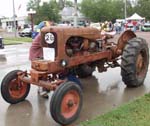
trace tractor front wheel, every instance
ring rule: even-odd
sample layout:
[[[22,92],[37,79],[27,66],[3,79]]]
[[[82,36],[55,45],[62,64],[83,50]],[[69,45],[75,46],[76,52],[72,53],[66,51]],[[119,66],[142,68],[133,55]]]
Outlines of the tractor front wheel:
[[[2,79],[1,88],[1,92],[3,98],[5,98],[3,99],[9,103],[14,104],[15,104],[24,100],[27,96],[30,90],[30,84],[28,84],[24,82],[19,80],[18,77],[17,73],[19,72],[23,72],[19,70],[15,70],[10,72],[4,77],[3,81]]]
[[[62,84],[57,88],[52,97],[50,105],[50,111],[53,118],[56,122],[63,125],[67,125],[71,123],[77,119],[80,113],[82,105],[82,93],[81,89],[78,85],[73,82],[69,81]]]
[[[122,58],[121,67],[121,71],[122,79],[127,86],[128,87],[137,87],[143,84],[145,78],[147,73],[149,62],[149,51],[148,46],[145,40],[141,38],[134,38],[130,40],[129,40],[126,45],[123,51]]]

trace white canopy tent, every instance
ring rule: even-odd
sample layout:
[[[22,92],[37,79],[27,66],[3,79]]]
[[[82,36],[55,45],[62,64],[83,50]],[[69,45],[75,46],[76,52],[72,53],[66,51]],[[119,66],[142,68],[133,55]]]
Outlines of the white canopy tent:
[[[130,17],[126,18],[126,20],[143,20],[146,19],[140,16],[136,13],[135,13]]]

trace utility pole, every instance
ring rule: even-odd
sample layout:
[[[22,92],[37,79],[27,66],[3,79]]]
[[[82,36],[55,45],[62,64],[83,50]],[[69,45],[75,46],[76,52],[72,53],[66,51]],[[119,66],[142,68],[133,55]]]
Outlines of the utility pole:
[[[31,9],[28,11],[28,15],[30,16],[31,24],[32,33],[34,30],[34,24],[33,17],[35,13],[36,15],[36,11],[35,11]]]
[[[64,8],[66,5],[66,0],[64,0]]]
[[[62,10],[65,6],[65,1],[64,0],[59,0],[58,2],[60,7],[61,7]]]
[[[74,27],[77,27],[77,20],[78,16],[77,11],[77,0],[74,0],[74,10],[75,8],[74,17]]]
[[[125,0],[124,9],[124,14],[125,20],[126,22],[127,14],[127,0]]]
[[[15,38],[16,36],[16,20],[15,9],[15,5],[14,0],[13,1],[13,20],[14,28]]]

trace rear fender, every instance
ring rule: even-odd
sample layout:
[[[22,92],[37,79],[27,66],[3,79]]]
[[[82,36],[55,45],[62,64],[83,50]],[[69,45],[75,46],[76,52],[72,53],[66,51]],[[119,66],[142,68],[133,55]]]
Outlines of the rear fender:
[[[116,50],[115,54],[117,55],[121,55],[126,44],[129,40],[136,37],[136,35],[133,31],[129,30],[126,31],[119,37]]]

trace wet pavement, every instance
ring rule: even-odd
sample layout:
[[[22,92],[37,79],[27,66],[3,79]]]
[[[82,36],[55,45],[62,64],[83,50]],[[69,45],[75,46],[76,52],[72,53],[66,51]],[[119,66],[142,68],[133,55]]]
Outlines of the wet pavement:
[[[117,107],[136,98],[145,94],[146,93],[150,92],[150,67],[148,73],[143,86],[136,88],[132,88],[130,89],[125,86],[121,79],[120,68],[115,68],[113,69],[108,69],[108,71],[103,73],[99,73],[95,71],[92,76],[85,79],[81,79],[84,88],[83,91],[83,105],[82,110],[80,116],[76,122],[71,125],[78,125],[81,121],[85,121],[94,118],[99,115],[109,111],[112,109]],[[61,126],[56,123],[51,117],[49,111],[49,107],[50,99],[44,99],[37,95],[37,86],[32,86],[29,94],[25,101],[21,103],[15,105],[11,105],[5,102],[2,98],[0,93],[0,126]],[[22,44],[20,45],[6,46],[4,50],[0,50],[0,83],[5,74],[14,69],[29,70],[30,68],[30,62],[28,59],[28,51],[31,44]],[[150,40],[149,35],[150,33],[137,33],[140,37],[144,36],[150,44]],[[49,95],[51,98],[52,92]]]

